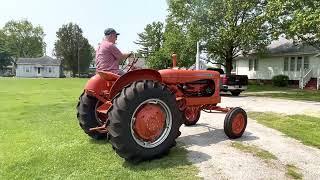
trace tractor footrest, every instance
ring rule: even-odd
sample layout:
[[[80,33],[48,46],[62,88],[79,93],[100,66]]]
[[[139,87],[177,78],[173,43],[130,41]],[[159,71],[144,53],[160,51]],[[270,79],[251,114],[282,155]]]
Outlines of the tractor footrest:
[[[103,125],[98,127],[92,128],[89,129],[90,132],[96,131],[100,133],[108,133],[108,131],[106,127],[106,124]]]

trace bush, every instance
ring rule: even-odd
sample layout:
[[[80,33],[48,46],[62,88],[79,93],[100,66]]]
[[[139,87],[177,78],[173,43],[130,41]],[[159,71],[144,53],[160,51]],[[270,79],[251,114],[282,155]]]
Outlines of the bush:
[[[288,85],[289,77],[285,75],[276,75],[278,76],[273,76],[272,79],[272,83],[274,86],[281,87],[287,87]]]

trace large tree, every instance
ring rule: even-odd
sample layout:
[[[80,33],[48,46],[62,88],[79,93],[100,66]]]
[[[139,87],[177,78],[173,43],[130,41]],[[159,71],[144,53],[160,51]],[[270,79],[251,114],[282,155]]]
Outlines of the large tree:
[[[152,24],[148,24],[144,30],[144,32],[138,34],[138,39],[136,43],[140,45],[141,49],[139,51],[143,56],[147,58],[147,62],[149,67],[156,69],[160,69],[167,68],[172,66],[171,55],[175,52],[178,56],[178,66],[182,66],[187,67],[194,63],[195,59],[196,49],[196,39],[192,35],[192,31],[184,31],[181,26],[178,26],[169,16],[164,28],[162,22],[153,22]]]
[[[6,23],[2,30],[4,35],[4,42],[5,40],[4,46],[14,57],[15,62],[19,57],[39,57],[43,56],[45,47],[44,38],[45,35],[43,30],[42,27],[32,25],[30,21],[25,20],[21,20],[19,21],[10,21]]]
[[[294,40],[298,43],[303,43],[314,46],[320,50],[320,1],[291,0],[271,0],[268,5],[270,16],[278,17],[273,19],[275,25],[274,29],[276,30],[277,35],[282,34],[286,35],[286,37]]]
[[[261,50],[271,41],[270,30],[269,32],[271,26],[268,23],[268,17],[266,17],[267,0],[255,0],[251,1],[243,0],[168,0],[170,16],[186,31],[193,31],[194,37],[203,43],[206,51],[217,59],[222,59],[226,67],[226,73],[230,74],[232,67],[232,61],[242,52],[247,52],[251,50]]]
[[[58,31],[57,36],[58,40],[55,42],[54,53],[56,57],[62,60],[62,63],[65,69],[72,71],[74,77],[78,72],[83,73],[88,72],[88,68],[93,58],[93,54],[94,50],[92,46],[89,43],[87,39],[83,36],[83,32],[81,28],[76,24],[71,23],[63,25]]]

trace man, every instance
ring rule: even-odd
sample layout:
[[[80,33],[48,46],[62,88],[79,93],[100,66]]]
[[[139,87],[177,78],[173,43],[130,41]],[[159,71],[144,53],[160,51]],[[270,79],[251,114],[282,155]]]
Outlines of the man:
[[[109,28],[104,31],[105,37],[103,41],[100,44],[96,51],[96,70],[97,72],[102,71],[106,71],[114,73],[114,74],[123,75],[124,73],[123,71],[119,69],[119,63],[123,60],[129,57],[132,53],[121,53],[121,52],[115,45],[117,38],[118,34],[119,36],[120,34],[116,32],[113,28]]]

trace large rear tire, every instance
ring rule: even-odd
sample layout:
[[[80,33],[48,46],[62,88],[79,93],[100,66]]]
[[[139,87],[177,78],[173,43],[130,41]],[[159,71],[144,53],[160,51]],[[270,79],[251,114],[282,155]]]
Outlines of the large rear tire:
[[[79,101],[77,107],[77,116],[79,123],[80,126],[86,134],[88,134],[91,138],[99,140],[102,139],[106,139],[108,135],[107,133],[102,133],[89,131],[90,128],[94,128],[103,124],[96,112],[97,105],[100,103],[95,97],[90,96],[85,93],[84,93],[79,97]]]
[[[137,81],[124,88],[113,100],[113,105],[108,114],[110,122],[108,128],[111,142],[117,154],[129,161],[134,162],[139,162],[143,160],[148,160],[160,157],[168,153],[171,147],[172,147],[176,144],[175,139],[181,134],[179,129],[182,124],[181,114],[178,108],[174,94],[170,92],[168,88],[158,82],[149,80]]]
[[[245,130],[247,125],[247,115],[245,111],[241,108],[239,107],[235,107],[237,108],[234,108],[227,113],[224,122],[224,131],[227,136],[232,139],[235,139],[241,137]]]

